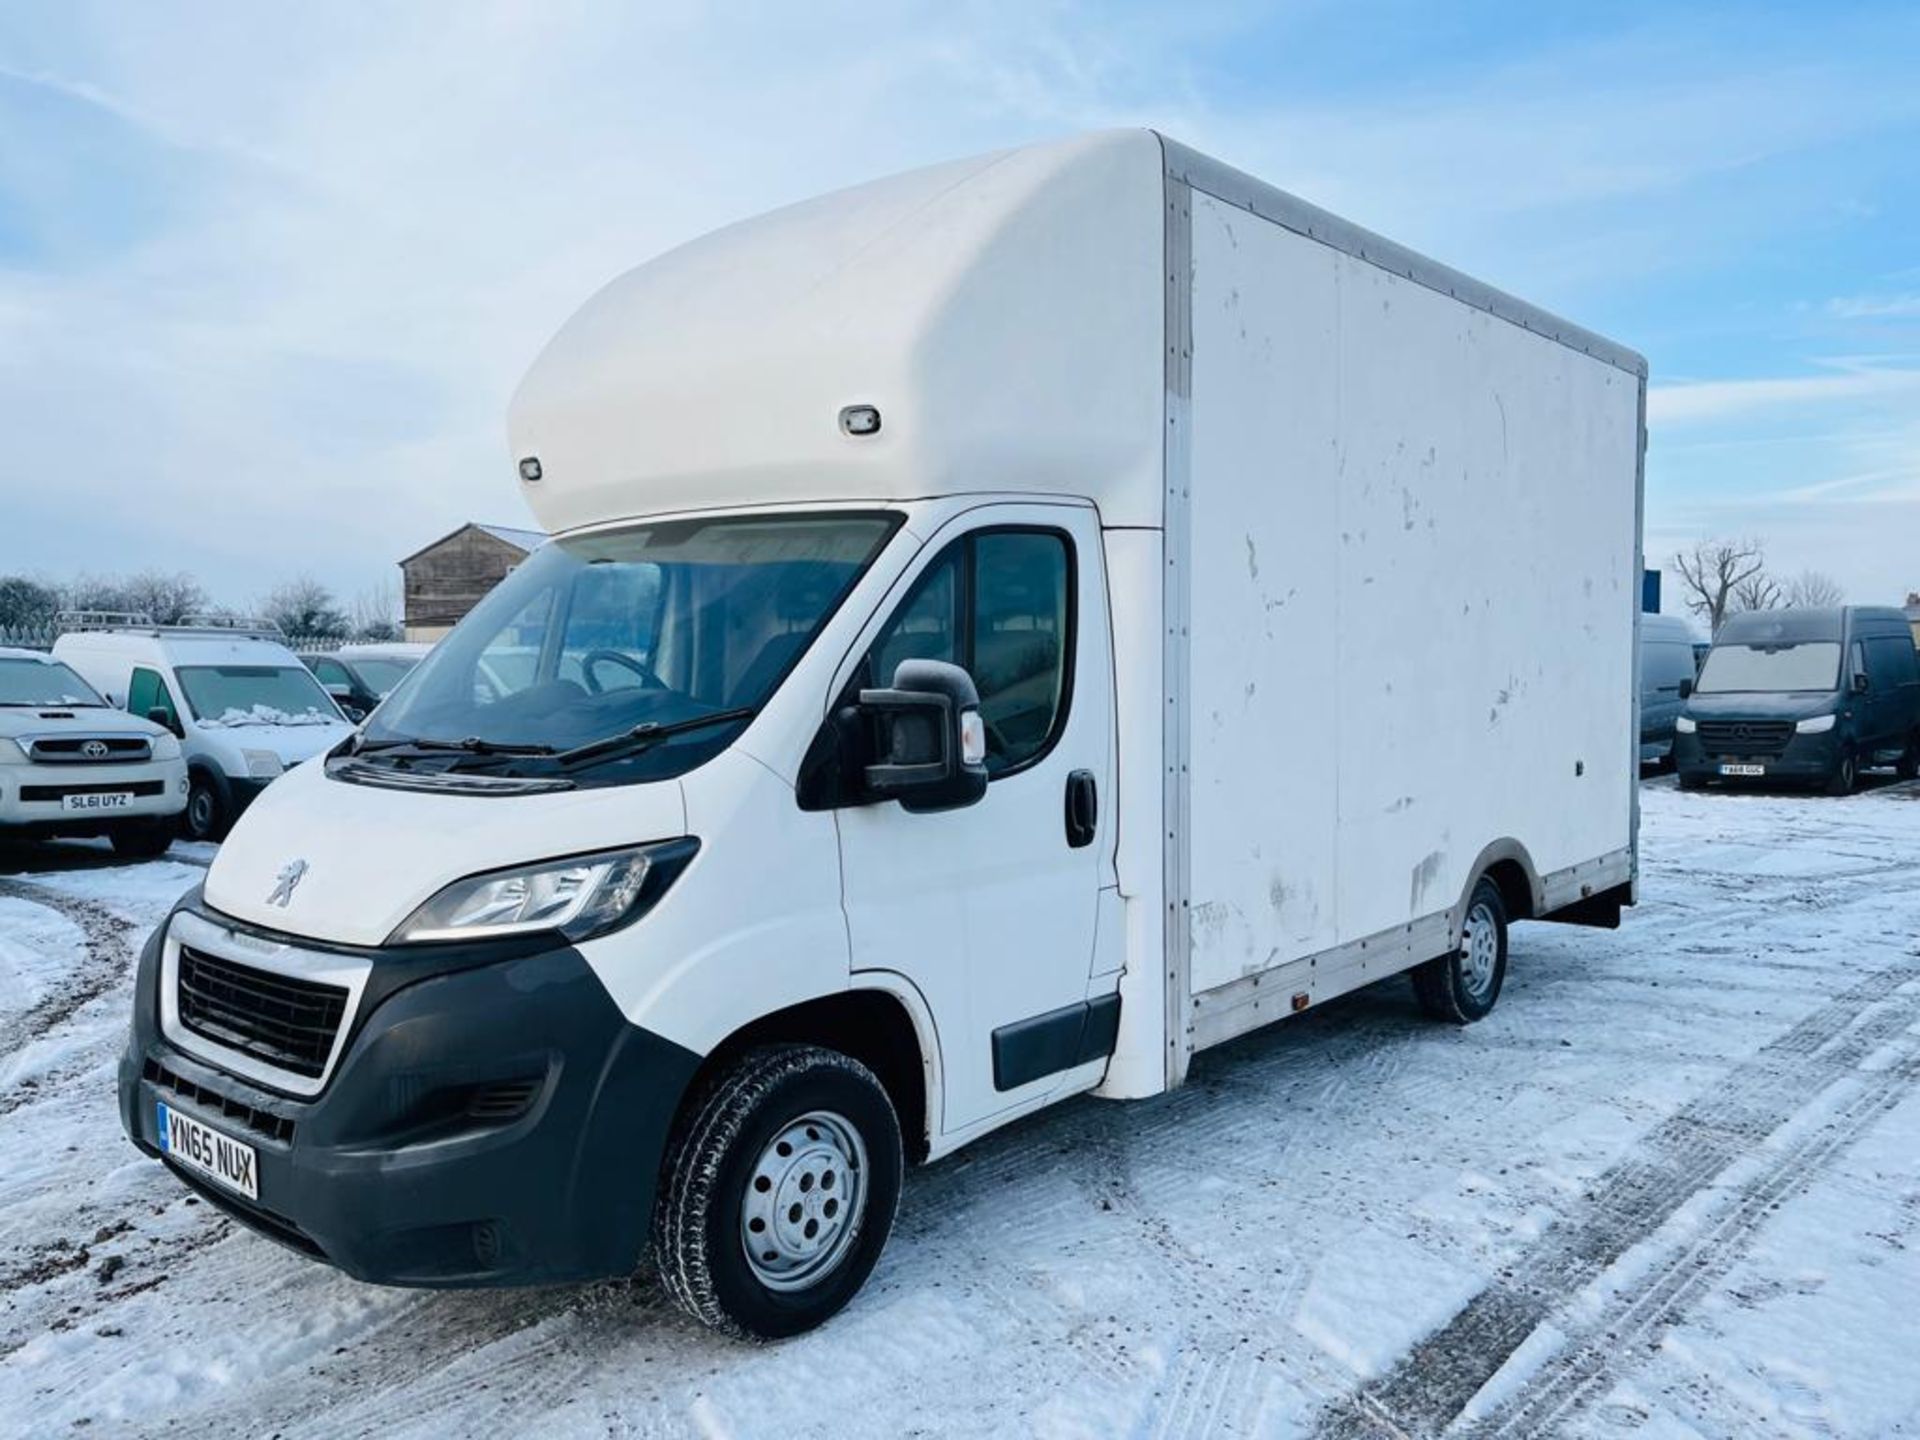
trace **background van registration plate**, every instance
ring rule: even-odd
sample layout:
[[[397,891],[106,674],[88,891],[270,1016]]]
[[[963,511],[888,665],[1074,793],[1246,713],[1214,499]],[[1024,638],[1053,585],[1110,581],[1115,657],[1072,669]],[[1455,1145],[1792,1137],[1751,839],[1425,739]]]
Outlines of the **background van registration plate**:
[[[1736,763],[1722,763],[1719,768],[1719,773],[1724,776],[1755,777],[1763,776],[1766,772],[1764,766],[1758,764]]]
[[[256,1152],[253,1147],[228,1137],[162,1102],[156,1102],[160,1148],[171,1158],[223,1186],[254,1200],[258,1199]]]
[[[91,812],[129,808],[133,797],[131,792],[105,792],[101,793],[90,793],[68,794],[62,797],[62,809],[68,812]]]

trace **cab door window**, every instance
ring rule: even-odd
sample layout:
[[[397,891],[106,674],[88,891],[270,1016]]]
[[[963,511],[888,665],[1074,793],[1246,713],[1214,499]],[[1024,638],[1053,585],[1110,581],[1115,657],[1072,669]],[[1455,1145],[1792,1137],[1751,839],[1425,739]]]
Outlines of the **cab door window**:
[[[986,766],[991,777],[1011,773],[1042,759],[1063,728],[1070,698],[1073,637],[1073,559],[1068,537],[1053,530],[1000,529],[975,532],[952,543],[919,578],[910,596],[871,648],[862,683],[888,685],[902,659],[934,659],[963,666],[975,681],[987,734]]]
[[[164,712],[164,724],[177,730],[179,726],[178,712],[165,681],[156,671],[143,667],[135,667],[129,682],[126,710],[144,718],[154,711]]]

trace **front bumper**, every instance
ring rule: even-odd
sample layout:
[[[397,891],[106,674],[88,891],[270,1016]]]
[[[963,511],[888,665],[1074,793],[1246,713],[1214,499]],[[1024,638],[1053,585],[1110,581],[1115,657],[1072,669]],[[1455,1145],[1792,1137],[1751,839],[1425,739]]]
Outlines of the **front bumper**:
[[[177,1175],[252,1228],[368,1282],[420,1286],[490,1286],[574,1281],[632,1273],[647,1239],[657,1176],[671,1122],[700,1057],[627,1022],[577,949],[564,945],[418,947],[340,952],[373,959],[374,968],[341,1057],[320,1093],[306,1100],[242,1079],[198,1058],[161,1031],[158,1000],[163,924],[142,953],[132,1032],[118,1075],[123,1126],[142,1151],[160,1154],[158,1104],[174,1107],[256,1149],[259,1197],[251,1203],[168,1161]],[[195,895],[182,902],[223,926]]]
[[[1779,754],[1746,754],[1707,752],[1698,734],[1676,734],[1673,753],[1677,770],[1683,778],[1735,782],[1743,778],[1757,784],[1784,782],[1820,783],[1829,779],[1838,767],[1843,737],[1837,728],[1818,734],[1793,734]],[[1723,763],[1760,765],[1765,773],[1756,777],[1727,777],[1719,772]]]
[[[0,831],[48,836],[103,833],[119,823],[176,817],[186,806],[188,773],[183,759],[114,764],[19,764],[0,766]],[[110,810],[72,811],[64,809],[63,796],[126,792],[131,796],[124,806]]]

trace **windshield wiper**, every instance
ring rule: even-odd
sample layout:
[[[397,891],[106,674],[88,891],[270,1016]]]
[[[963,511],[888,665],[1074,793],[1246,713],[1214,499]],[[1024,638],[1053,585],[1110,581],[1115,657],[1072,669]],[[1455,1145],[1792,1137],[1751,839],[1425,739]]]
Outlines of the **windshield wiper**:
[[[552,747],[540,744],[520,745],[492,742],[479,737],[470,737],[457,741],[447,741],[423,737],[371,741],[360,739],[349,753],[354,755],[387,752],[399,749],[449,752],[475,755],[528,756],[553,754]]]
[[[669,722],[643,722],[628,731],[551,754],[555,764],[570,765],[645,749],[670,736],[724,723],[750,719],[758,712],[752,707],[739,707]]]

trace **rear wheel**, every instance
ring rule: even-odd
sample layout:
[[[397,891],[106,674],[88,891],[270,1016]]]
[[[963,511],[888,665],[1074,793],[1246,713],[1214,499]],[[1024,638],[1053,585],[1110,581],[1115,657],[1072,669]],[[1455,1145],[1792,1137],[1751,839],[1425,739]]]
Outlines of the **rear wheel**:
[[[1462,1025],[1478,1020],[1493,1009],[1503,984],[1507,955],[1507,913],[1500,891],[1490,878],[1481,877],[1469,897],[1458,951],[1425,963],[1412,972],[1414,988],[1423,1009],[1434,1018]]]
[[[1895,768],[1897,776],[1902,780],[1912,780],[1920,775],[1920,731],[1916,731],[1909,739],[1905,748],[1896,762]]]
[[[182,818],[183,829],[189,838],[200,841],[216,841],[223,838],[229,824],[225,806],[219,792],[208,778],[196,773],[192,778],[187,806]]]
[[[1857,759],[1851,750],[1842,753],[1824,788],[1824,793],[1831,796],[1843,796],[1853,793],[1857,783]]]
[[[111,832],[110,840],[116,854],[131,858],[155,858],[167,852],[173,838],[170,824],[165,821],[145,821],[123,822]]]
[[[901,1184],[903,1149],[897,1117],[887,1094],[871,1071],[846,1055],[816,1047],[791,1045],[751,1050],[721,1070],[691,1099],[668,1152],[654,1224],[653,1250],[663,1285],[682,1310],[720,1332],[777,1339],[811,1329],[837,1313],[865,1283],[890,1233]]]
[[[1699,791],[1706,789],[1707,781],[1704,776],[1682,772],[1678,777],[1678,789],[1685,791]]]

